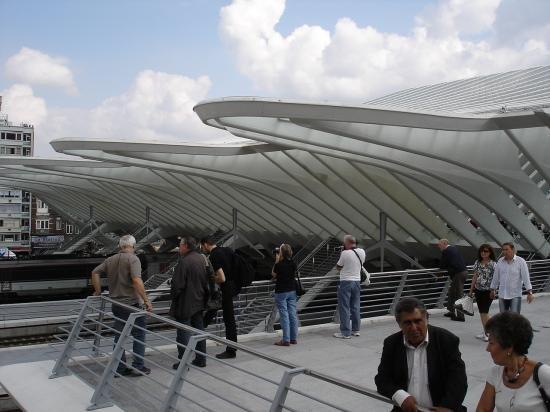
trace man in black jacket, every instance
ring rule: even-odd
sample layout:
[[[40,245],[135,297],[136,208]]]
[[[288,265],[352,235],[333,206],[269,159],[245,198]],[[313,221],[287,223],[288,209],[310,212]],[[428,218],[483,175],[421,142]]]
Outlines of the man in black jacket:
[[[415,298],[406,298],[397,303],[395,315],[401,331],[385,338],[381,360],[375,380],[378,392],[394,401],[398,406],[394,407],[394,411],[414,412],[420,407],[437,411],[466,411],[462,405],[467,389],[467,378],[464,365],[459,348],[459,340],[456,336],[444,329],[428,325],[428,314],[423,303]]]
[[[204,257],[196,251],[197,245],[196,240],[191,237],[183,237],[180,243],[180,259],[175,269],[171,284],[171,294],[172,300],[170,308],[170,314],[179,322],[193,327],[200,330],[204,330],[203,319],[203,312],[205,308],[209,292],[207,280],[206,261]],[[182,329],[177,329],[177,342],[182,345],[187,345],[190,338],[190,333]],[[206,366],[206,361],[204,355],[196,354],[193,364],[198,367],[202,367]],[[206,343],[204,339],[197,343],[197,350],[202,353],[206,353]],[[178,345],[178,358],[181,359],[185,351],[184,348]],[[174,370],[178,368],[179,362],[173,365]]]
[[[440,239],[438,242],[438,247],[442,252],[440,264],[440,268],[447,270],[451,282],[448,293],[447,304],[448,313],[443,316],[451,317],[451,320],[465,322],[464,314],[460,311],[456,311],[454,306],[455,302],[463,296],[464,292],[464,285],[467,275],[467,269],[464,260],[456,246],[449,245],[448,239]]]

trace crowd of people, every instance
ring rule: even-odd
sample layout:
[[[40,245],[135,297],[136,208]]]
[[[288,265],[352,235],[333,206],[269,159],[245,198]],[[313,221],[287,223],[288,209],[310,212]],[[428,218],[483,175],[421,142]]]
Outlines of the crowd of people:
[[[495,365],[490,372],[476,411],[508,410],[538,412],[549,410],[544,395],[550,392],[550,366],[544,365],[526,357],[533,338],[533,330],[528,320],[520,314],[523,287],[527,292],[527,300],[530,304],[534,298],[526,261],[516,254],[512,242],[502,245],[503,255],[497,262],[493,248],[486,243],[479,247],[469,294],[476,299],[483,329],[482,335],[475,336],[487,342],[487,349]],[[378,391],[395,402],[394,410],[411,411],[423,410],[446,411],[466,410],[462,405],[468,388],[465,365],[460,354],[458,337],[446,329],[430,325],[428,312],[424,304],[416,298],[404,298],[395,307],[395,317],[400,330],[384,340],[381,359],[375,382]],[[179,249],[180,257],[172,278],[170,314],[176,321],[200,331],[206,329],[221,308],[227,340],[237,342],[237,327],[232,299],[240,292],[234,252],[231,248],[219,247],[208,237],[198,241],[190,236],[181,238]],[[134,252],[136,240],[130,235],[120,237],[120,252],[108,258],[91,272],[95,295],[101,294],[101,276],[107,276],[110,298],[120,304],[113,304],[114,329],[121,332],[134,307],[151,312],[153,308],[142,281],[140,261]],[[355,237],[347,235],[344,239],[342,252],[336,266],[339,276],[337,297],[340,331],[334,334],[334,338],[347,339],[360,336],[361,319],[360,308],[361,283],[365,281],[366,252],[358,247]],[[283,346],[298,345],[297,290],[300,286],[291,246],[283,243],[276,251],[272,279],[275,283],[275,301],[280,317],[282,336],[274,345]],[[465,321],[464,315],[453,303],[462,297],[468,272],[458,248],[443,238],[437,243],[442,252],[441,265],[450,278],[446,316],[455,321]],[[129,367],[123,350],[116,376],[141,375],[152,372],[144,364],[146,326],[145,315],[135,319],[132,363]],[[187,329],[177,328],[178,360],[182,358],[191,336]],[[198,340],[193,365],[202,368],[206,367],[206,342]],[[219,359],[236,358],[236,348],[230,344],[215,356]],[[500,313],[489,318],[489,308],[498,294]],[[177,370],[181,364],[177,362],[172,367]],[[115,334],[115,346],[120,336]]]

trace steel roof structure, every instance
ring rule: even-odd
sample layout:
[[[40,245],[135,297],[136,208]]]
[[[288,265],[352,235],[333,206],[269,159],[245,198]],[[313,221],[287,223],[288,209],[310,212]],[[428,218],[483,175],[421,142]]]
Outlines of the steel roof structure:
[[[397,244],[427,246],[442,236],[462,245],[500,244],[513,238],[520,249],[550,254],[550,245],[544,234],[550,224],[550,66],[546,66],[407,90],[363,104],[353,105],[254,98],[229,98],[200,102],[194,109],[205,124],[223,129],[245,140],[237,143],[213,145],[194,143],[135,142],[81,138],[64,138],[51,142],[56,151],[88,160],[61,160],[7,157],[0,162],[0,184],[31,190],[57,209],[84,221],[93,205],[96,219],[124,226],[143,221],[145,206],[153,208],[153,220],[166,235],[187,232],[201,234],[231,227],[232,208],[240,210],[239,229],[256,241],[274,241],[355,234],[364,239],[377,239],[380,211],[388,215],[387,234]]]

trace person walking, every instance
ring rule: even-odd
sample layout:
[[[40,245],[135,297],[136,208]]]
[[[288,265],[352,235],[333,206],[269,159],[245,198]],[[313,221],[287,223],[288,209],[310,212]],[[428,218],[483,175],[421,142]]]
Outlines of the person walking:
[[[500,312],[510,311],[520,313],[521,309],[522,291],[524,286],[527,292],[527,300],[529,304],[534,300],[528,267],[526,261],[515,253],[515,248],[512,242],[507,242],[502,245],[503,256],[499,259],[496,265],[493,278],[491,284],[491,298],[495,300],[497,288],[498,294]]]
[[[202,250],[209,254],[209,259],[214,270],[215,282],[219,284],[222,294],[222,308],[226,339],[237,342],[237,327],[235,318],[233,298],[236,293],[236,288],[233,271],[234,253],[230,248],[224,247],[218,247],[211,238],[204,238],[200,241]],[[225,351],[216,355],[217,359],[230,359],[236,357],[236,348],[227,345]],[[210,311],[205,318],[205,328],[213,320],[217,312]]]
[[[441,257],[440,268],[446,270],[451,281],[447,299],[447,308],[448,312],[443,316],[449,317],[454,321],[459,321],[464,322],[465,318],[463,313],[455,309],[455,302],[464,295],[464,285],[467,275],[467,269],[464,260],[456,246],[450,245],[448,239],[440,239],[438,242],[438,247],[442,253]]]
[[[112,304],[112,312],[115,320],[113,327],[116,331],[114,341],[115,347],[120,337],[120,333],[123,329],[126,322],[133,311],[125,306],[152,311],[152,305],[146,293],[141,276],[141,264],[135,253],[136,239],[131,235],[123,235],[119,241],[120,252],[108,258],[102,263],[93,269],[91,277],[94,290],[94,295],[99,296],[101,292],[101,276],[107,276],[109,297],[119,304]],[[138,376],[150,373],[150,369],[144,365],[146,329],[146,321],[145,316],[138,316],[135,321],[131,333],[133,337],[133,356],[131,369],[127,366],[125,352],[122,353],[121,361],[116,370],[117,374],[123,376],[134,375]]]
[[[493,299],[491,297],[491,284],[496,265],[495,260],[495,256],[493,248],[487,244],[482,244],[478,250],[478,257],[473,267],[473,276],[470,289],[470,296],[475,297],[477,304],[483,329],[483,333],[475,337],[488,342],[488,336],[486,332],[486,324],[489,318],[489,310]]]
[[[181,255],[173,274],[171,285],[171,299],[170,314],[179,322],[199,330],[204,330],[203,315],[209,292],[205,258],[197,250],[197,242],[193,237],[188,236],[181,238],[179,251]],[[178,359],[182,358],[191,335],[187,330],[177,328],[178,354]],[[198,342],[196,348],[199,353],[195,353],[195,357],[191,364],[198,367],[206,367],[206,359],[204,355],[206,351],[206,341],[203,339]],[[179,367],[179,362],[172,365],[174,370]]]
[[[491,412],[495,410],[499,412],[516,411],[547,412],[543,397],[543,392],[546,397],[550,396],[550,366],[535,361],[527,357],[528,350],[533,340],[533,330],[529,321],[523,316],[517,313],[507,311],[494,316],[488,321],[486,326],[489,337],[487,348],[495,365],[491,370],[486,380],[486,384],[476,409],[477,412]]]
[[[344,236],[344,249],[341,253],[339,260],[336,267],[339,273],[340,280],[338,288],[338,311],[340,319],[340,332],[334,333],[334,338],[349,339],[353,336],[360,336],[360,326],[361,320],[360,311],[361,275],[362,267],[366,259],[366,254],[364,250],[356,247],[356,239],[351,235]],[[350,326],[350,317],[351,319],[351,329]]]
[[[278,346],[288,346],[291,344],[297,344],[298,322],[296,306],[297,299],[296,288],[296,265],[292,258],[292,249],[290,245],[283,243],[280,247],[276,257],[276,262],[272,271],[272,276],[275,281],[275,300],[280,316],[280,322],[283,335],[282,339],[274,344]]]

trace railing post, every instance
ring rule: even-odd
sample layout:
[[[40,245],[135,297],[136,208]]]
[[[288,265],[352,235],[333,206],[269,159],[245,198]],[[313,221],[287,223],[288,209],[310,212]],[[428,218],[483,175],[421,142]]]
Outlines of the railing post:
[[[160,409],[160,412],[168,412],[173,410],[176,411],[177,409],[178,394],[181,390],[189,370],[189,365],[191,362],[191,357],[196,350],[196,346],[199,341],[206,339],[209,335],[203,334],[199,335],[194,335],[190,337],[188,344],[173,378],[169,389],[164,399],[164,401]]]
[[[117,368],[121,360],[122,355],[124,351],[124,346],[128,338],[131,334],[136,318],[141,316],[145,316],[148,312],[135,312],[130,314],[121,333],[110,359],[94,392],[87,410],[93,410],[108,407],[113,405],[110,398],[110,388]]]
[[[100,304],[100,309],[97,321],[96,328],[96,335],[94,336],[94,340],[92,350],[92,356],[96,357],[99,356],[99,347],[101,342],[101,338],[102,326],[106,309],[106,299],[102,298]]]
[[[67,366],[69,359],[73,350],[83,324],[86,313],[89,307],[89,303],[96,297],[90,296],[86,298],[86,299],[79,313],[79,315],[70,333],[64,348],[60,356],[56,362],[49,377],[51,379],[63,376],[67,376],[69,373]]]
[[[394,295],[388,314],[394,315],[397,304],[401,298],[406,282],[408,276],[408,272],[405,272],[402,276],[399,284],[395,294]]]
[[[448,293],[449,287],[450,289],[451,280],[448,276],[447,279],[443,288],[442,287],[442,291],[437,303],[437,308],[443,308],[444,306],[445,299]]]
[[[297,375],[303,373],[306,369],[302,367],[285,371],[279,385],[273,401],[269,411],[272,412],[282,412],[290,386],[292,379]]]
[[[271,311],[266,322],[265,329],[266,333],[272,333],[275,331],[274,328],[275,320],[276,322],[277,312],[278,312],[276,302],[274,301]]]

